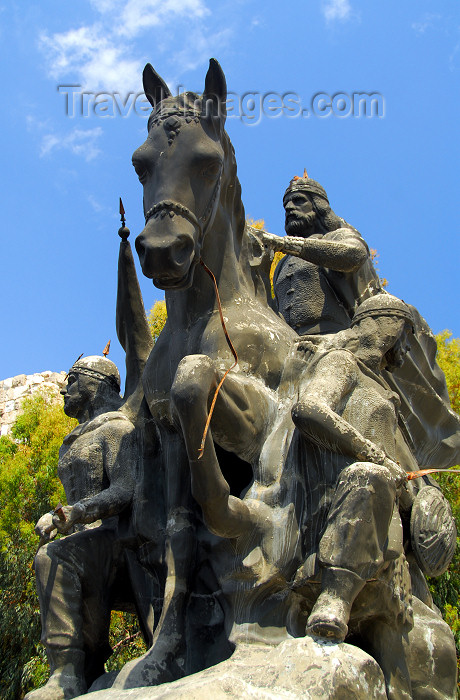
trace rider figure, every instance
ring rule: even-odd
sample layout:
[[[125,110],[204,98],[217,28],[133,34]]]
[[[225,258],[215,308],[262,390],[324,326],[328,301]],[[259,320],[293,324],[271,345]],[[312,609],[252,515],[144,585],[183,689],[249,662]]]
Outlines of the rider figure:
[[[263,242],[272,249],[286,253],[276,268],[274,276],[274,288],[279,310],[287,322],[299,335],[333,333],[349,327],[351,318],[358,303],[380,289],[380,283],[371,262],[367,245],[359,233],[331,210],[326,192],[320,184],[308,177],[305,171],[303,178],[295,177],[288,186],[284,198],[286,236],[282,237],[262,232]]]

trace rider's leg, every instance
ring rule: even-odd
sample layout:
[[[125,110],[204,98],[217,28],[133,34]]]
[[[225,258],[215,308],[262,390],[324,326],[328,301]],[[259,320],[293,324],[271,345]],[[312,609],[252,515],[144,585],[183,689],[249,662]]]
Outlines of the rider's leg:
[[[342,642],[348,631],[347,626],[353,602],[367,580],[374,578],[383,565],[388,542],[388,536],[396,498],[396,486],[387,469],[368,463],[355,463],[341,472],[329,513],[326,529],[320,541],[318,558],[322,574],[322,590],[308,620],[307,631],[318,636],[333,637]]]

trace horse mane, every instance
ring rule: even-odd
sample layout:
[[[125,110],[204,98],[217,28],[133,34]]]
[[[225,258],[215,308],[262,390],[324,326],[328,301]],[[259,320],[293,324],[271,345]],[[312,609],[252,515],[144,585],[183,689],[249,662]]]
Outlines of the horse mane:
[[[259,255],[255,256],[253,252],[253,246],[256,242],[245,219],[245,211],[242,199],[242,189],[237,174],[237,165],[234,148],[228,134],[224,129],[222,133],[222,144],[226,163],[221,188],[221,202],[225,209],[231,216],[231,223],[238,249],[236,251],[245,281],[249,288],[259,300],[273,307],[269,275],[271,260],[270,254],[264,251]]]

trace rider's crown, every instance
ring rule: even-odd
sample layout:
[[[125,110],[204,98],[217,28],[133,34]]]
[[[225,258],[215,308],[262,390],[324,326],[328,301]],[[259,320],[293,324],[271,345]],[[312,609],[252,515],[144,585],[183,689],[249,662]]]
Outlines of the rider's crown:
[[[325,190],[318,182],[308,177],[307,169],[304,169],[304,173],[302,177],[296,175],[292,179],[284,195],[283,200],[291,193],[294,191],[301,191],[320,196],[328,202],[328,198]]]

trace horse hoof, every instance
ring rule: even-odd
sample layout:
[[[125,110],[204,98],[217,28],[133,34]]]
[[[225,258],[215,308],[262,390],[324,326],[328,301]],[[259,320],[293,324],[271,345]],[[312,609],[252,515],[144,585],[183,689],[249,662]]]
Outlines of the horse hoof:
[[[128,689],[153,686],[159,685],[177,680],[184,676],[184,672],[180,667],[175,659],[171,659],[171,654],[159,655],[154,648],[139,658],[133,660],[126,664],[118,674],[112,686],[112,689]]]

